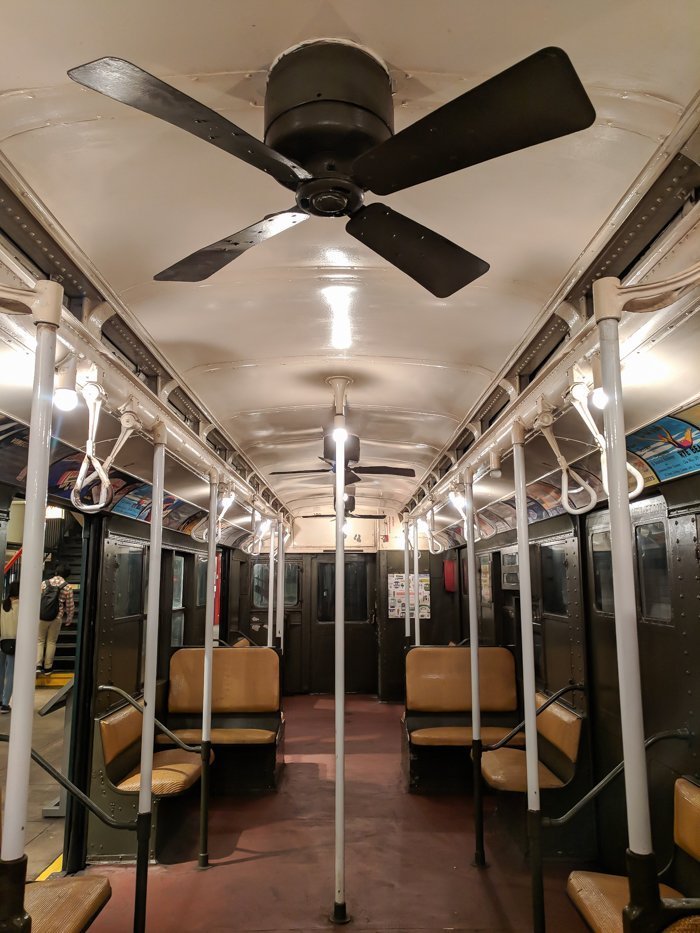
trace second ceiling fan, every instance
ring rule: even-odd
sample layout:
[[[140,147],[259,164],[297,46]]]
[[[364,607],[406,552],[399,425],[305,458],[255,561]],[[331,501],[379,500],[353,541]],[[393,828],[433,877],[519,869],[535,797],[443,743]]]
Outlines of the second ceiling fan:
[[[584,129],[593,123],[596,113],[566,53],[557,47],[544,48],[451,101],[394,135],[394,117],[390,75],[385,65],[367,50],[342,40],[314,40],[289,49],[274,62],[269,72],[265,100],[265,131],[263,143],[216,112],[128,61],[108,56],[72,69],[67,73],[75,82],[183,129],[270,175],[295,194],[295,204],[209,245],[180,260],[156,275],[156,280],[189,282],[202,281],[256,245],[312,216],[329,218],[347,216],[346,232],[440,298],[446,298],[488,271],[488,263],[446,238],[381,203],[363,204],[365,193],[390,194],[501,156]],[[456,210],[468,210],[468,205],[455,204]]]

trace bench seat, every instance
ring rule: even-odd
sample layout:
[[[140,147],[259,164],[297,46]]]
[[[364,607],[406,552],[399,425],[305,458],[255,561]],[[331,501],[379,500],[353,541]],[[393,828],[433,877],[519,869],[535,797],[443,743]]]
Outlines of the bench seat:
[[[471,726],[443,726],[414,729],[410,734],[411,744],[423,746],[459,746],[468,747],[472,745],[473,732]],[[498,727],[486,726],[481,728],[481,739],[483,744],[493,744],[499,741],[512,730],[506,727]],[[510,745],[524,745],[524,736],[521,732],[511,739]]]
[[[92,875],[82,875],[51,879],[41,882],[30,882],[25,887],[25,909],[31,918],[31,928],[34,933],[80,933],[89,927],[111,896],[111,885],[106,877]]]
[[[222,728],[211,728],[211,745],[268,744],[274,744],[278,734],[273,730],[257,728]],[[200,744],[202,740],[202,730],[194,728],[184,728],[172,730],[177,737],[187,744]],[[166,745],[172,745],[172,742],[167,735],[161,733],[156,740],[157,744]]]
[[[152,793],[157,796],[169,796],[182,793],[194,784],[201,776],[201,756],[195,752],[187,752],[179,748],[175,748],[153,753]],[[140,765],[133,769],[116,785],[118,790],[127,793],[137,793],[140,788]]]
[[[482,774],[487,783],[494,789],[515,792],[527,792],[526,757],[525,752],[519,749],[512,749],[505,747],[494,751],[483,754],[482,761]],[[541,789],[561,788],[565,783],[540,760],[538,764],[539,778],[539,785]]]
[[[570,874],[567,884],[567,893],[587,923],[595,933],[623,933],[622,911],[629,901],[629,885],[627,877],[591,872],[575,871]],[[669,886],[661,884],[660,889],[661,898],[682,898],[682,894]]]

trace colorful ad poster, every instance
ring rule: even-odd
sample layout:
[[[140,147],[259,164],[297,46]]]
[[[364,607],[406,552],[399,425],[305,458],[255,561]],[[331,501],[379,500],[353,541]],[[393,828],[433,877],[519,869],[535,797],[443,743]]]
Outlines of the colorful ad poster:
[[[661,482],[700,470],[700,429],[688,422],[675,417],[664,417],[627,437],[627,447],[648,465]]]
[[[389,573],[388,578],[388,615],[390,619],[405,619],[406,596],[405,574]],[[419,619],[430,619],[430,574],[419,574]],[[411,613],[413,617],[414,597],[414,575],[409,573],[409,596]]]

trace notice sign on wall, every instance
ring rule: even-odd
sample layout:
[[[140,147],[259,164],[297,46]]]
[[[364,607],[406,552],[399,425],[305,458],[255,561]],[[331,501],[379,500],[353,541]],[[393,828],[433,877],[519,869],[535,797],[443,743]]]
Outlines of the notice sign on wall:
[[[390,619],[403,619],[405,615],[406,589],[404,574],[389,573],[388,578],[388,615]],[[419,619],[430,619],[430,577],[428,573],[419,575]],[[411,616],[413,616],[414,608],[414,575],[409,573],[409,593]]]

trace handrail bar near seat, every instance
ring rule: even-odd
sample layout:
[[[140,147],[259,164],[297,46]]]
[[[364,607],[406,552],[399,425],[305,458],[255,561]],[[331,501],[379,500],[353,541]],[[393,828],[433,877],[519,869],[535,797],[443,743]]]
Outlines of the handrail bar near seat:
[[[569,822],[585,805],[598,796],[601,791],[624,770],[624,760],[617,765],[567,812],[558,818],[542,817],[542,825],[546,827],[561,826]],[[646,749],[660,741],[671,739],[679,739],[690,740],[695,736],[687,728],[683,727],[675,730],[668,730],[657,733],[648,738],[644,744]]]
[[[154,719],[155,726],[169,738],[175,744],[185,751],[190,752],[201,753],[201,745],[189,745],[184,742],[157,719]],[[115,686],[109,685],[99,685],[96,689],[100,692],[111,692],[117,694],[125,700],[143,716],[143,707],[131,696],[125,691]]]
[[[585,684],[569,684],[557,691],[544,702],[536,711],[537,716],[563,695],[568,692],[580,691],[583,692],[585,688]],[[508,744],[511,739],[523,729],[525,725],[524,720],[517,725],[505,736],[497,742],[491,745],[484,745],[482,751],[484,752],[497,750]]]
[[[32,748],[31,753],[32,759],[69,793],[87,808],[94,815],[104,823],[112,828],[136,831],[137,826],[136,821],[117,821],[103,811],[85,794],[67,778],[52,766],[45,758]],[[0,742],[9,743],[9,734],[0,734]]]

